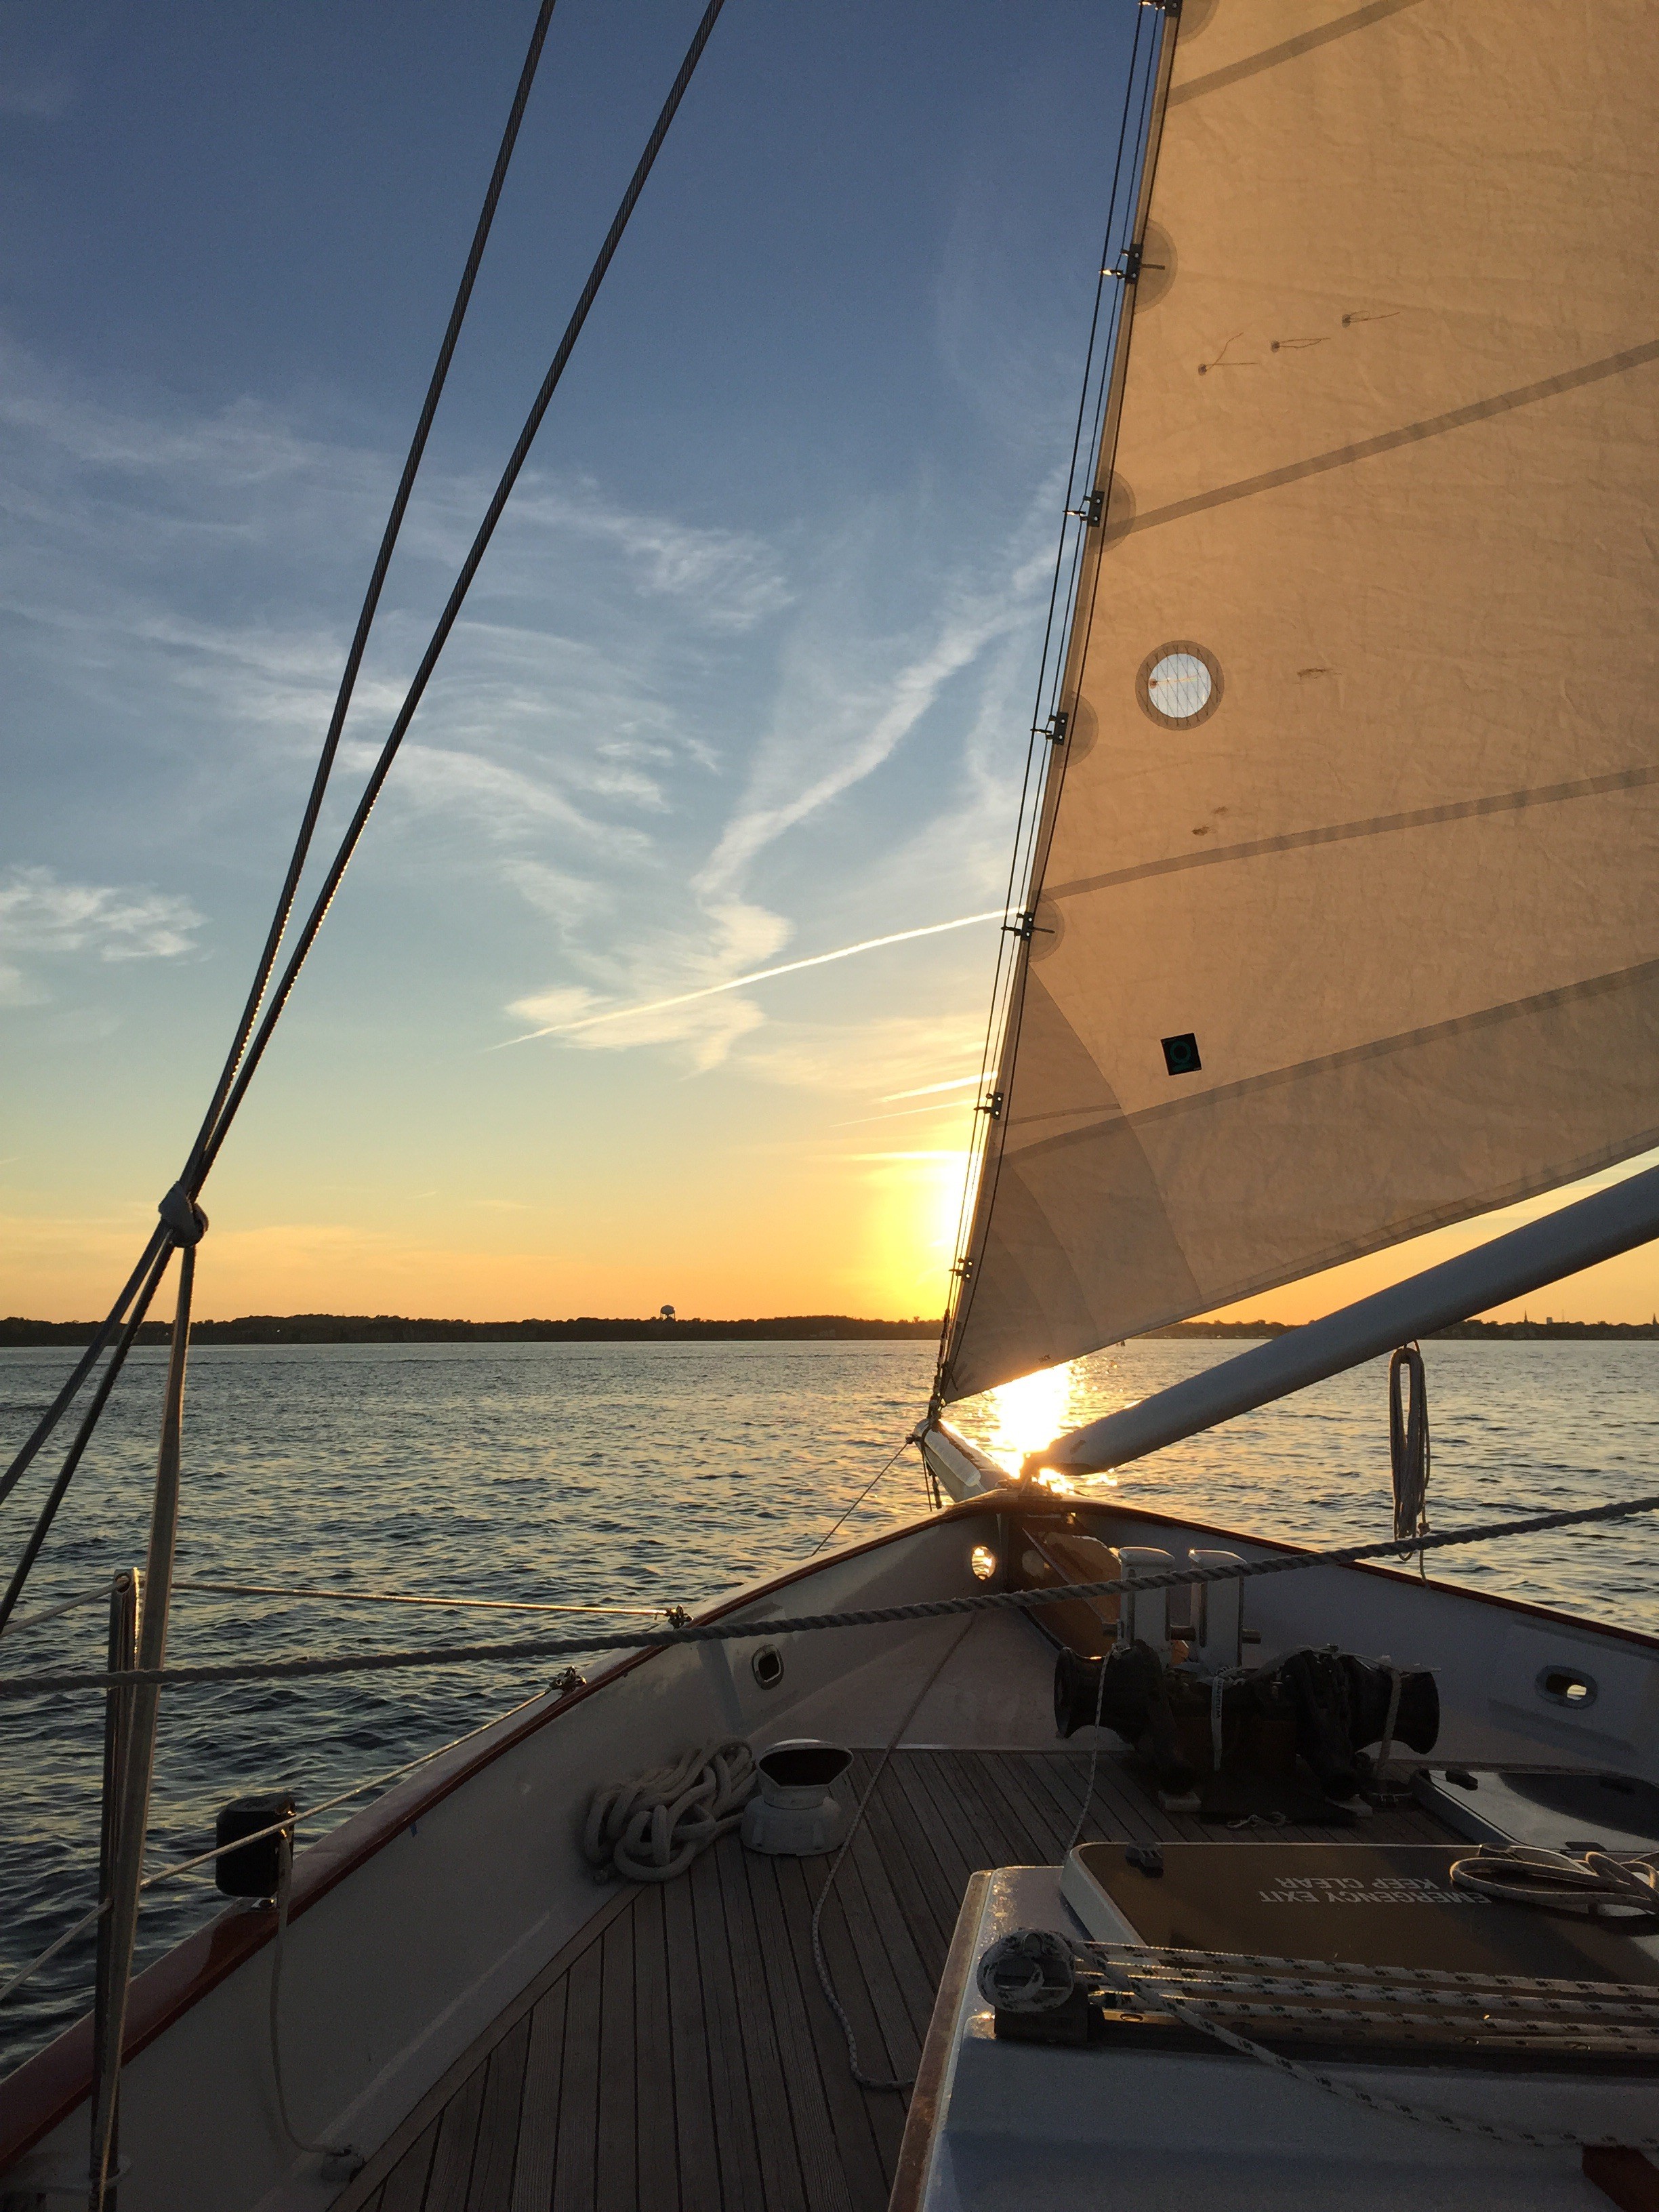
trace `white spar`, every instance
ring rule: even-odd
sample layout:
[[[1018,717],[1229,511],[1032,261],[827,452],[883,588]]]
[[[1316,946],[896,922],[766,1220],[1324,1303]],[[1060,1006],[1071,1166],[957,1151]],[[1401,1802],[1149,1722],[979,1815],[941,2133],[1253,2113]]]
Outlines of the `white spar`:
[[[1066,1433],[1026,1461],[1028,1474],[1043,1468],[1078,1474],[1115,1468],[1389,1352],[1400,1345],[1543,1287],[1659,1236],[1659,1170],[1651,1168],[1150,1396],[1138,1404]]]

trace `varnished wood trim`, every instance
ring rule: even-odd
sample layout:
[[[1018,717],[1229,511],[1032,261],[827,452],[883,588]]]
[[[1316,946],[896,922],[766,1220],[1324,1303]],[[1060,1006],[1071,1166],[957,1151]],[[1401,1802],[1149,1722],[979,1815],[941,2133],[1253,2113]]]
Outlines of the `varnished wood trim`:
[[[888,2212],[920,2212],[932,2144],[951,2054],[956,2017],[973,1962],[975,1945],[992,1878],[988,1872],[977,1872],[969,1881],[935,2000],[912,2094]]]
[[[1586,2147],[1582,2154],[1582,2170],[1585,2177],[1624,2212],[1659,2212],[1659,2172],[1639,2150],[1624,2148]]]

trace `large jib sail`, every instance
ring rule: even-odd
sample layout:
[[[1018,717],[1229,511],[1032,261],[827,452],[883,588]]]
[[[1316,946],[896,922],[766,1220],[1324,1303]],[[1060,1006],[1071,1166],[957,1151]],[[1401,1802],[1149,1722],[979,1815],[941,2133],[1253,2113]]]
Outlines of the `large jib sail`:
[[[1100,476],[1111,492],[1079,592],[1062,696],[1068,727],[1048,781],[1022,955],[944,1378],[949,1398],[1285,1282],[1611,1164],[1659,1142],[1659,950],[1655,925],[1659,769],[1659,41],[1644,0],[1188,0],[1173,35],[1141,198],[1139,281],[1123,332]]]

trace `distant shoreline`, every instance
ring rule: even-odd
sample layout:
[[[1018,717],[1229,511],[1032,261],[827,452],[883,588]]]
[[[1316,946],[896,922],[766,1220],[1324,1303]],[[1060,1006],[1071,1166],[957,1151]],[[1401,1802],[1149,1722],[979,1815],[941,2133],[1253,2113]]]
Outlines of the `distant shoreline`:
[[[251,1316],[228,1321],[198,1321],[192,1326],[191,1342],[198,1346],[353,1343],[732,1340],[780,1341],[938,1340],[939,1319],[882,1320],[831,1315],[730,1320],[586,1317],[477,1322],[454,1319],[305,1314],[287,1316]],[[90,1340],[97,1324],[84,1322],[53,1322],[0,1317],[0,1346],[84,1343]],[[164,1343],[171,1333],[166,1322],[147,1322],[138,1334],[142,1344]]]
[[[351,1343],[708,1341],[897,1341],[936,1340],[939,1326],[936,1319],[883,1320],[832,1315],[731,1320],[583,1318],[483,1322],[386,1316],[295,1315],[288,1316],[255,1316],[195,1323],[191,1342],[201,1346]],[[1441,1339],[1474,1341],[1659,1340],[1659,1323],[1468,1321],[1435,1333]],[[0,1318],[0,1348],[88,1342],[97,1325],[89,1322],[52,1322],[14,1316]],[[1246,1322],[1188,1322],[1146,1333],[1151,1339],[1260,1339],[1288,1334],[1293,1324],[1258,1321]],[[159,1321],[143,1323],[137,1340],[147,1346],[167,1342],[169,1325]]]

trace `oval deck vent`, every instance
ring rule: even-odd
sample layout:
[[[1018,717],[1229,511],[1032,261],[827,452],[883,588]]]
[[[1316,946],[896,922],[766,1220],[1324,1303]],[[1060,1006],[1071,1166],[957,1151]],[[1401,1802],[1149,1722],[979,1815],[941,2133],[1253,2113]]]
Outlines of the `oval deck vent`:
[[[1574,1711],[1583,1711],[1595,1702],[1597,1695],[1597,1686],[1593,1677],[1576,1668],[1562,1665],[1551,1665],[1543,1669],[1538,1676],[1536,1685],[1539,1694],[1548,1701]]]

